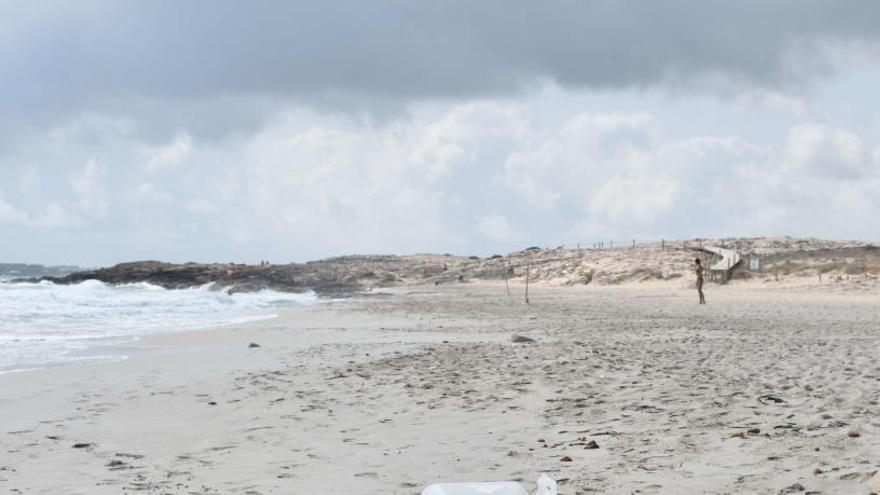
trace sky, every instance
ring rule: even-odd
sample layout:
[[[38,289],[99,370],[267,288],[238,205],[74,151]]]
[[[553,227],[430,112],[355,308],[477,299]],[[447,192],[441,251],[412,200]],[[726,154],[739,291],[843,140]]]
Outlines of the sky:
[[[488,255],[530,247],[708,237],[780,235],[880,241],[880,2],[841,0],[636,1],[620,0],[441,0],[436,2],[335,0],[238,2],[234,0],[26,2],[0,1],[0,261],[95,266],[140,259],[178,261],[293,262],[344,254],[437,252]]]

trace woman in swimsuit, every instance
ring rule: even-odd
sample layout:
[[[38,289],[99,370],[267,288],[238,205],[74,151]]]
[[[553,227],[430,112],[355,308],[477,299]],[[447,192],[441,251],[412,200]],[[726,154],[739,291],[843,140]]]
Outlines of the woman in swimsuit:
[[[695,270],[697,279],[696,281],[696,285],[699,295],[699,304],[706,304],[705,297],[703,291],[703,285],[704,281],[703,276],[703,269],[701,261],[698,257],[695,261]]]

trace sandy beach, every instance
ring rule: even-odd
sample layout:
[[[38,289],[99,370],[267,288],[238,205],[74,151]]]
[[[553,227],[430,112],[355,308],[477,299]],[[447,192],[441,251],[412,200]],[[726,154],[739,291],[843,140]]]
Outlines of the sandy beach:
[[[312,307],[285,309],[277,319],[213,330],[149,336],[125,350],[126,361],[0,375],[0,492],[22,494],[214,493],[281,494],[418,494],[426,484],[443,481],[520,480],[531,490],[540,471],[559,480],[561,493],[865,493],[880,490],[878,322],[880,315],[874,290],[836,290],[755,282],[708,287],[709,305],[697,306],[693,291],[679,282],[612,287],[531,287],[531,305],[522,301],[522,284],[512,284],[509,298],[502,283],[394,289]],[[536,342],[514,343],[513,335],[526,336]]]

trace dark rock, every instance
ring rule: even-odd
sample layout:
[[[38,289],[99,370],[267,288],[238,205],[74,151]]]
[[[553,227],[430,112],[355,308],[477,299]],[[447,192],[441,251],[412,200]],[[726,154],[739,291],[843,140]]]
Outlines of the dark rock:
[[[758,398],[758,401],[766,405],[773,403],[778,404],[786,402],[781,398],[771,395],[763,395]]]
[[[520,335],[514,335],[511,339],[513,343],[534,343],[537,342],[533,339]]]
[[[574,460],[570,457],[568,456],[564,456],[559,460],[562,462],[571,462]]]
[[[261,346],[260,344],[253,342],[251,343],[250,343],[248,347],[251,348],[260,348]]]
[[[593,440],[591,440],[585,445],[585,449],[598,449],[600,448],[597,442]]]
[[[91,447],[93,445],[90,443],[86,443],[82,442],[84,443],[75,443],[72,447],[72,448],[79,449],[83,449]]]
[[[779,493],[781,494],[798,493],[806,491],[805,487],[799,483],[795,483],[791,485],[782,489]]]

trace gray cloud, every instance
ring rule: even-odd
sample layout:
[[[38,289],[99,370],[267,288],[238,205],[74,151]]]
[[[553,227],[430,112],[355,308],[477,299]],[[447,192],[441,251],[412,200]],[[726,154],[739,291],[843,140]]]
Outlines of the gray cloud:
[[[451,1],[433,2],[336,0],[324,2],[147,1],[133,2],[6,2],[0,20],[0,64],[4,89],[0,109],[7,127],[45,124],[63,116],[88,110],[135,116],[163,128],[168,120],[182,123],[209,137],[230,127],[258,125],[260,115],[235,102],[292,98],[310,104],[337,104],[358,109],[419,99],[477,97],[509,93],[544,78],[569,87],[610,88],[679,84],[712,77],[747,85],[790,88],[829,68],[816,44],[825,41],[876,40],[880,32],[880,3],[858,1],[681,1]],[[196,112],[173,111],[186,106]]]

